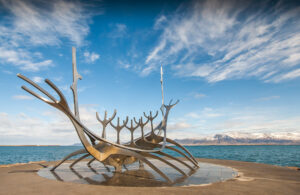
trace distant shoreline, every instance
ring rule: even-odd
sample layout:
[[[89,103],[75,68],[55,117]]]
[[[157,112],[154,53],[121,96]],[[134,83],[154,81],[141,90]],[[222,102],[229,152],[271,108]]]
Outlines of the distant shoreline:
[[[296,146],[300,145],[300,143],[298,144],[299,143],[287,144],[274,144],[276,143],[272,144],[274,143],[266,144],[268,143],[264,144],[263,143],[259,144],[182,144],[180,145],[187,146],[268,146],[266,145],[275,146],[282,146],[291,145],[289,146],[298,145]]]
[[[35,146],[44,146],[42,147],[47,146],[64,146],[62,145],[0,145],[0,147],[8,146],[15,147],[22,147]]]
[[[180,145],[187,146],[268,146],[266,145],[274,146],[279,145],[277,146],[292,145],[290,146],[296,145],[300,145],[300,144],[294,144],[296,143],[290,144],[277,144],[273,143],[267,144],[268,143],[264,144],[182,144]],[[31,146],[37,147],[42,146],[40,147],[55,146],[82,146],[80,145],[75,144],[73,145],[0,145],[0,147],[33,147]]]

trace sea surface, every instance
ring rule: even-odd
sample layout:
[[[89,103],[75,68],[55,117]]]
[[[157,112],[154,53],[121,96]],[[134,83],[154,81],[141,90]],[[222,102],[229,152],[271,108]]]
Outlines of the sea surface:
[[[300,167],[300,145],[255,145],[250,146],[185,146],[195,157],[201,158],[222,159],[253,162],[269,164],[283,166],[295,166]],[[0,146],[0,164],[4,164],[25,163],[32,161],[53,161],[61,159],[70,153],[77,150],[83,148],[79,146]],[[168,154],[177,155],[171,151]]]

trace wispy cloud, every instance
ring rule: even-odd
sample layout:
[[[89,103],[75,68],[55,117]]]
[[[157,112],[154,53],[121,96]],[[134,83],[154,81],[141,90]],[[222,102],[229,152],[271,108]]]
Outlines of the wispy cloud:
[[[33,81],[37,83],[41,83],[43,80],[43,78],[38,76],[36,76],[32,78]]]
[[[127,69],[131,67],[131,65],[126,61],[118,60],[117,62],[120,66],[122,68]]]
[[[44,68],[46,68],[50,66],[53,66],[52,60],[47,60],[36,62],[32,59],[32,54],[29,52],[23,49],[16,48],[2,47],[0,42],[0,58],[2,62],[1,61],[2,64],[5,63],[11,64],[18,67],[22,70],[29,71],[38,71]]]
[[[198,99],[206,97],[206,95],[201,93],[195,93],[193,94],[194,98]]]
[[[16,95],[12,97],[14,98],[12,99],[21,100],[30,100],[34,98],[32,96],[24,95]]]
[[[47,111],[39,111],[38,113],[41,117],[34,117],[27,114],[21,113],[14,115],[9,114],[4,112],[0,113],[0,130],[1,136],[0,141],[4,144],[64,144],[71,144],[79,142],[76,132],[73,127],[71,122],[61,112],[53,110]],[[96,110],[94,106],[88,105],[80,106],[81,119],[84,124],[90,128],[94,130],[99,128],[99,124],[95,116]]]
[[[269,80],[267,81],[272,81],[278,83],[276,82],[286,81],[284,80],[289,80],[300,77],[300,68],[293,70],[289,72],[282,74],[279,75],[273,78],[272,78]],[[300,57],[300,54],[299,55]]]
[[[14,73],[8,70],[3,70],[2,72],[6,74],[12,74]]]
[[[292,117],[280,119],[271,119],[267,117],[256,116],[252,116],[241,118],[233,118],[226,120],[222,123],[216,124],[215,129],[231,131],[248,132],[267,132],[286,131],[294,131],[299,132],[298,124],[300,120],[299,116]],[[248,119],[251,118],[251,120]]]
[[[38,46],[56,46],[67,40],[78,46],[83,45],[85,38],[89,32],[89,26],[88,26],[90,19],[94,13],[91,11],[87,12],[86,5],[77,1],[61,1],[57,0],[51,1],[44,1],[16,0],[14,1],[0,0],[0,4],[5,12],[5,17],[2,17],[0,22],[0,58],[2,64],[11,64],[23,70],[30,71],[39,71],[39,70],[53,65],[52,60],[42,59],[44,57],[35,52],[31,52],[31,49]]]
[[[11,16],[8,20],[12,23],[8,27],[14,38],[24,38],[32,44],[41,45],[57,45],[61,43],[61,38],[66,38],[78,45],[82,44],[85,37],[89,32],[88,22],[91,15],[85,8],[83,4],[78,1],[60,1],[56,0],[52,1],[23,1],[19,0],[11,1],[2,0],[1,3],[9,12]]]
[[[192,127],[192,125],[186,122],[182,121],[175,123],[170,123],[168,126],[168,131],[180,130],[184,130]]]
[[[98,59],[100,58],[100,55],[94,52],[90,52],[86,51],[87,52],[84,52],[85,61],[88,63],[93,63]]]
[[[199,112],[191,112],[186,114],[186,117],[196,119],[205,119],[219,117],[223,115],[222,113],[218,112],[215,110],[211,108],[207,108],[207,107],[205,108]]]
[[[205,108],[201,110],[197,110],[188,113],[178,119],[175,119],[176,123],[172,123],[175,125],[174,131],[171,131],[168,135],[175,138],[181,137],[190,138],[195,138],[200,137],[204,135],[213,135],[219,133],[230,132],[234,132],[240,134],[248,133],[254,135],[272,134],[273,135],[278,134],[278,136],[282,138],[284,136],[283,134],[295,133],[299,135],[300,131],[298,125],[300,118],[300,116],[290,116],[286,115],[278,117],[277,115],[281,112],[278,108],[261,109],[250,107],[238,107],[238,110],[228,109],[230,108]],[[180,124],[187,124],[185,125],[180,126]],[[170,122],[174,122],[171,118]]]
[[[112,38],[120,38],[124,37],[127,33],[128,28],[127,28],[126,24],[118,23],[113,25],[112,26],[112,30],[109,35]]]
[[[262,97],[255,100],[260,101],[267,101],[271,100],[278,99],[281,97],[279,96],[269,96],[267,97]]]
[[[160,39],[156,45],[148,55],[145,61],[146,65],[142,71],[142,74],[146,75],[153,71],[158,69],[158,65],[162,62],[172,66],[172,68],[178,76],[195,77],[203,77],[209,82],[216,82],[224,80],[246,78],[254,77],[267,82],[279,82],[300,77],[299,69],[300,61],[300,19],[300,6],[289,6],[280,0],[276,4],[253,2],[249,2],[208,0],[206,1],[195,1],[187,8],[183,5],[175,14],[168,16],[163,16],[157,19],[154,29],[163,30]]]
[[[87,75],[91,73],[91,71],[87,69],[83,70],[80,72],[85,75]]]

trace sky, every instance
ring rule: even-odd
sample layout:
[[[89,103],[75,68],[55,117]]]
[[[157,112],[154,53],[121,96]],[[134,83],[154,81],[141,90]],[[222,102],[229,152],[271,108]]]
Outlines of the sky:
[[[216,0],[190,1],[169,0],[149,1],[110,0],[92,1],[0,0],[0,145],[29,144],[59,144],[66,145],[80,142],[68,118],[58,111],[22,90],[21,85],[30,86],[16,76],[17,72],[23,74],[54,94],[43,80],[47,78],[54,82],[63,92],[72,108],[73,97],[70,88],[72,81],[72,46],[77,48],[77,68],[83,79],[78,82],[79,109],[82,122],[100,136],[102,127],[96,119],[96,111],[102,118],[106,109],[110,117],[115,108],[122,121],[128,114],[129,118],[142,116],[143,112],[160,110],[161,102],[160,68],[163,64],[164,76],[164,94],[166,103],[172,99],[181,101],[170,111],[167,136],[173,139],[208,137],[220,133],[231,133],[231,135],[271,135],[279,137],[300,138],[300,1],[220,1]],[[112,129],[108,129],[107,134],[110,140],[116,140],[116,132]],[[121,131],[121,140],[129,139],[129,131],[125,129]],[[155,122],[162,120],[160,114]],[[139,136],[140,132],[136,132],[134,136]]]

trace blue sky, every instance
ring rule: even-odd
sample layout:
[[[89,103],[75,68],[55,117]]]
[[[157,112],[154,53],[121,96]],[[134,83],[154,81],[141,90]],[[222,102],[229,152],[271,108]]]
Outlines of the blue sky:
[[[44,103],[32,97],[20,88],[25,83],[16,77],[16,73],[22,73],[49,90],[42,80],[49,78],[61,89],[72,105],[72,95],[69,87],[72,81],[71,47],[77,47],[77,63],[79,72],[84,78],[78,83],[81,120],[95,132],[100,133],[101,127],[94,116],[97,110],[102,117],[105,109],[109,114],[118,109],[118,116],[124,119],[126,115],[138,117],[145,111],[158,110],[161,104],[160,73],[160,64],[164,67],[165,100],[180,99],[180,103],[172,110],[170,116],[168,136],[172,138],[199,138],[220,133],[230,133],[234,135],[262,136],[266,134],[279,137],[300,138],[300,102],[300,3],[296,1],[207,1],[46,1],[12,1],[0,0],[0,87],[1,91],[0,116],[0,144],[71,144],[79,141],[75,132],[66,117]],[[108,133],[110,139],[115,140],[115,132],[111,129]],[[129,131],[122,130],[121,136],[127,140]]]

